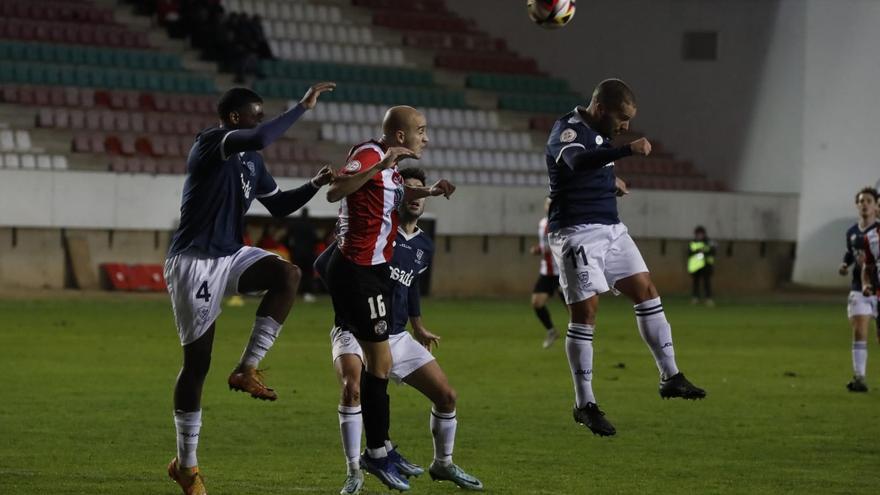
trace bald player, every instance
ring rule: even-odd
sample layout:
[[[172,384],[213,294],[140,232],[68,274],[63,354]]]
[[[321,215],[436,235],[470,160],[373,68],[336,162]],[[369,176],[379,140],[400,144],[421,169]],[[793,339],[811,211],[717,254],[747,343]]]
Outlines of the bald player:
[[[383,123],[383,134],[381,138],[360,143],[350,150],[346,164],[335,177],[327,193],[328,202],[341,202],[336,230],[338,247],[328,262],[326,277],[336,316],[344,327],[349,328],[361,347],[364,357],[364,370],[361,374],[360,399],[367,447],[360,460],[362,467],[391,489],[409,490],[409,484],[389,458],[385,442],[390,420],[389,401],[387,389],[392,363],[392,357],[388,340],[393,324],[392,315],[394,287],[390,265],[399,223],[398,205],[430,196],[451,196],[456,187],[443,179],[429,187],[406,185],[398,170],[398,162],[407,158],[418,159],[428,142],[427,123],[424,115],[412,107],[396,106],[387,110]]]

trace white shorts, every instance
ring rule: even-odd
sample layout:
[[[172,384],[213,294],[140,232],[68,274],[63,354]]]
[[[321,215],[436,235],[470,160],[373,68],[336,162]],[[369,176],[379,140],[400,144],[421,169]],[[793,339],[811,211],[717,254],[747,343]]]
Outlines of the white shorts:
[[[390,335],[388,341],[390,346],[393,364],[389,375],[398,385],[409,375],[435,359],[429,351],[415,340],[409,332],[403,332]],[[344,354],[355,354],[364,362],[363,352],[357,340],[352,333],[335,326],[330,333],[332,352],[332,360],[334,361]]]
[[[166,259],[164,272],[167,288],[171,298],[173,310],[181,344],[185,345],[193,342],[203,335],[221,313],[221,302],[224,297],[238,293],[238,282],[243,272],[257,261],[267,256],[277,256],[272,253],[255,247],[245,246],[232,255],[218,258],[201,258],[183,253]]]
[[[847,313],[847,317],[850,318],[861,315],[870,316],[876,316],[877,314],[878,301],[876,296],[864,296],[860,291],[850,291],[848,298]]]
[[[559,279],[561,290],[568,304],[585,300],[593,296],[609,291],[618,280],[640,273],[648,272],[647,267],[634,241],[629,235],[625,225],[619,223],[613,225],[587,224],[564,228],[558,231],[549,233],[548,237],[553,257],[560,270]]]

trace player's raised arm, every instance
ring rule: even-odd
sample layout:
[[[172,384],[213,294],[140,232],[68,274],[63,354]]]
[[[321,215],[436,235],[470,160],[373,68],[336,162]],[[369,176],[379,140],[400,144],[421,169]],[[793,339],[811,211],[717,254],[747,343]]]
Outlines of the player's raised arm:
[[[383,159],[379,160],[374,158],[375,163],[366,162],[359,156],[355,156],[335,175],[327,192],[327,201],[336,202],[358,190],[372,178],[376,173],[389,168],[405,158],[416,158],[415,154],[406,148],[400,147],[389,147]],[[367,152],[375,155],[374,151]]]
[[[312,109],[316,106],[318,97],[325,92],[335,90],[336,84],[332,82],[322,82],[311,86],[298,104],[285,112],[270,120],[260,123],[262,116],[262,105],[255,109],[255,115],[249,115],[246,111],[234,110],[224,114],[224,126],[233,129],[223,140],[223,150],[224,157],[240,152],[261,150],[278,139],[308,110]],[[256,125],[248,125],[250,119],[256,119]],[[220,107],[224,104],[221,100]]]
[[[323,167],[313,178],[298,188],[286,191],[282,191],[278,188],[275,193],[268,196],[257,198],[267,209],[273,217],[285,217],[305,206],[314,196],[320,188],[329,183],[332,179],[334,174],[330,165]]]
[[[443,196],[449,199],[454,192],[456,188],[452,183],[445,179],[441,179],[431,186],[420,187],[414,186],[405,186],[403,202],[407,203],[410,201],[432,196]]]

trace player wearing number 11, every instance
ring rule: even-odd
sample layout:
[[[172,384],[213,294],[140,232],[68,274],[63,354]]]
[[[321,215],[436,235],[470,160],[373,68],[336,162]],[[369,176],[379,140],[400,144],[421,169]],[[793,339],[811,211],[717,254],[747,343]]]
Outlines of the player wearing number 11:
[[[614,435],[616,431],[597,405],[592,388],[593,362],[593,340],[600,294],[612,289],[625,295],[633,301],[639,331],[654,357],[660,373],[659,394],[664,398],[700,399],[706,396],[705,391],[691,384],[677,368],[669,326],[659,296],[637,247],[618,217],[616,197],[627,193],[625,184],[614,176],[614,160],[635,154],[649,155],[652,145],[643,137],[621,147],[613,147],[611,138],[628,130],[630,122],[636,113],[635,96],[623,81],[608,78],[595,88],[588,108],[579,106],[555,122],[548,139],[546,158],[550,184],[549,241],[554,259],[560,270],[560,284],[571,313],[565,345],[576,394],[574,420],[601,436]]]
[[[264,384],[257,366],[276,339],[292,306],[300,276],[299,268],[266,251],[243,244],[244,217],[253,200],[257,199],[276,217],[286,216],[305,205],[332,177],[332,170],[327,166],[307,183],[296,189],[282,192],[267,170],[258,152],[279,138],[307,111],[315,107],[320,94],[335,89],[335,83],[318,83],[309,89],[298,105],[270,120],[263,122],[263,100],[247,88],[232,88],[218,102],[219,126],[204,130],[197,136],[187,159],[187,173],[183,189],[180,224],[173,237],[165,265],[165,277],[183,350],[183,363],[174,390],[174,419],[177,432],[177,455],[168,466],[168,475],[179,484],[185,495],[203,495],[206,491],[197,466],[196,452],[201,424],[201,391],[210,364],[216,319],[221,311],[220,301],[225,295],[266,291],[258,308],[251,336],[238,364],[228,379],[230,389],[245,391],[255,398],[275,401],[276,393]]]

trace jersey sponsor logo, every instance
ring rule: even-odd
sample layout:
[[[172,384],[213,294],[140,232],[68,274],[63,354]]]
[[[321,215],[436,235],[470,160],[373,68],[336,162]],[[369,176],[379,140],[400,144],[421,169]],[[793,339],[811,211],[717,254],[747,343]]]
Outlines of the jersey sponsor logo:
[[[410,287],[414,279],[414,270],[407,272],[395,267],[392,267],[391,272],[391,278],[393,281],[397,281],[406,287]]]
[[[360,161],[356,160],[353,160],[346,165],[344,169],[345,172],[356,172],[360,170],[362,165],[361,165]]]
[[[577,138],[577,134],[575,130],[570,128],[563,131],[560,136],[560,141],[564,143],[571,143]]]
[[[242,173],[240,174],[242,186],[242,190],[245,198],[250,198],[252,188],[250,182],[251,181],[246,180],[244,174]]]

